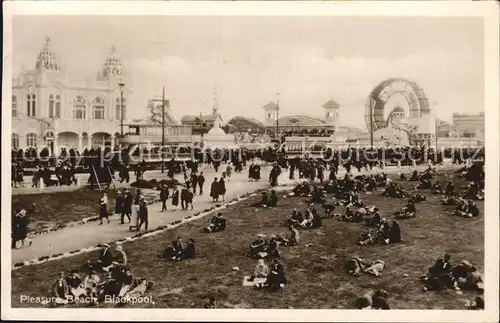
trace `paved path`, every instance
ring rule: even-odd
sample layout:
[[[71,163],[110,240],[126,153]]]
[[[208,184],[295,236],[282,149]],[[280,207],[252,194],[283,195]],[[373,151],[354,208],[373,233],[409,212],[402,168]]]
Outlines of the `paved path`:
[[[12,251],[12,264],[22,261],[31,260],[43,256],[57,254],[80,249],[125,238],[136,234],[136,232],[130,232],[128,224],[120,225],[119,216],[115,215],[111,217],[111,223],[100,225],[96,222],[70,227],[40,235],[34,237],[32,246]],[[221,175],[221,169],[217,175],[214,170],[205,168],[204,172],[206,180],[204,196],[195,196],[193,211],[171,210],[161,213],[161,203],[156,203],[149,206],[149,229],[153,229],[158,227],[183,218],[188,215],[201,211],[214,205],[208,195],[211,182],[215,176]],[[259,182],[248,182],[247,169],[241,174],[233,174],[230,182],[226,183],[227,191],[226,200],[230,200],[248,192],[261,188],[269,187],[268,178],[270,167],[264,165],[261,172],[263,179]],[[413,167],[399,169],[395,167],[385,168],[386,173],[410,172]],[[279,180],[280,184],[293,184],[288,178],[288,172],[284,171]],[[167,174],[149,172],[149,176],[160,179]],[[374,168],[370,173],[379,173],[383,170]],[[345,172],[342,168],[338,175],[343,176]],[[416,169],[423,170],[427,166],[420,166]],[[326,179],[329,172],[325,172]],[[358,175],[355,169],[353,174]]]

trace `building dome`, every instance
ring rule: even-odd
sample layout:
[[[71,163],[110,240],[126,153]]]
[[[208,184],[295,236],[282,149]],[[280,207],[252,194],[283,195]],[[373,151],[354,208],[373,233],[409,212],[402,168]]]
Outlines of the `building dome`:
[[[103,66],[102,71],[102,75],[105,76],[111,76],[113,75],[118,76],[122,76],[124,73],[124,69],[121,60],[115,53],[115,46],[113,45],[111,49],[111,53],[110,54],[107,58]]]
[[[217,136],[226,136],[226,134],[223,129],[222,129],[219,127],[212,127],[208,132],[206,136],[212,137]]]
[[[404,109],[398,105],[399,106],[394,107],[393,112],[393,113],[396,112],[405,114],[404,113]]]
[[[51,51],[50,46],[50,37],[46,37],[45,40],[46,41],[44,46],[40,52],[37,57],[36,65],[36,69],[55,70],[61,70],[62,68],[57,55],[53,52]]]

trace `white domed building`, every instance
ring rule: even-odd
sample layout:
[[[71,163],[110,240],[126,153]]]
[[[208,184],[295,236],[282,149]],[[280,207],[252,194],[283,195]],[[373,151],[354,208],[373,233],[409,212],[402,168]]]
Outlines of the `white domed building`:
[[[220,122],[221,118],[219,114],[217,109],[213,109],[214,123],[212,127],[208,132],[208,133],[203,136],[203,147],[206,148],[214,149],[218,148],[221,149],[235,147],[236,145],[236,138],[234,134],[226,134],[224,130],[220,126]]]
[[[89,66],[89,70],[98,69],[97,77],[85,80],[73,80],[63,65],[61,59],[53,49],[48,36],[44,45],[37,56],[33,71],[22,68],[17,77],[13,77],[12,92],[12,148],[42,147],[47,146],[51,152],[58,154],[61,147],[82,149],[86,147],[109,145],[113,146],[121,131],[121,123],[127,123],[128,116],[127,112],[133,104],[133,86],[130,74],[126,72],[124,67],[113,45],[108,56],[103,58],[103,64],[100,68]],[[122,107],[124,113],[121,117]]]

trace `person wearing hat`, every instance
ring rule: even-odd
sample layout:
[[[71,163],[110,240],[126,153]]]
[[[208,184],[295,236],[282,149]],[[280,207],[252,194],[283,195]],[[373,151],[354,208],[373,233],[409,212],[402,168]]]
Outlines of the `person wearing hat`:
[[[149,218],[148,213],[148,209],[147,204],[144,198],[142,198],[139,204],[139,223],[137,227],[137,231],[139,231],[143,223],[144,225],[145,223],[145,229],[147,232],[148,228]]]
[[[265,250],[266,241],[265,240],[265,235],[261,233],[257,235],[257,239],[251,243],[250,248],[250,255],[256,255],[261,252],[264,252]]]
[[[211,183],[210,196],[211,198],[212,196],[212,202],[217,202],[219,198],[219,190],[218,179],[219,178],[215,177],[213,182]]]
[[[85,277],[84,282],[84,287],[88,295],[92,297],[96,297],[97,295],[97,286],[99,285],[100,281],[100,277],[97,275],[95,270],[91,270],[91,272]]]
[[[110,221],[108,217],[109,215],[108,216],[107,204],[106,204],[104,199],[101,198],[100,202],[99,217],[100,222],[99,225],[102,225],[103,223],[103,219],[104,217],[109,225]]]

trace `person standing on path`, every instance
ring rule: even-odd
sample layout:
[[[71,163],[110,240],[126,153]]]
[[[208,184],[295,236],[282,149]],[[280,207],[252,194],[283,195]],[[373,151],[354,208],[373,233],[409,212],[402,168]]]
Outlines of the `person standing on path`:
[[[160,194],[160,198],[162,202],[162,208],[161,212],[167,211],[167,208],[166,203],[169,196],[169,192],[168,187],[164,184],[163,183],[161,189]]]
[[[107,210],[108,204],[108,198],[107,193],[104,193],[102,199],[104,204],[105,204]]]
[[[178,187],[175,187],[173,192],[172,199],[172,205],[174,208],[174,210],[177,210],[179,202],[179,191]]]
[[[142,224],[145,224],[145,229],[147,232],[148,228],[148,208],[145,199],[142,199],[139,206],[139,219],[140,221],[138,227],[137,226],[137,231],[140,231]]]
[[[226,200],[225,199],[226,190],[226,186],[225,183],[224,178],[220,178],[220,179],[217,186],[218,186],[218,190],[217,188],[218,194],[222,197],[222,201]]]
[[[139,208],[140,208],[139,204],[134,204],[132,205],[131,206],[131,224],[132,224],[129,228],[130,231],[137,230],[139,226]]]
[[[196,175],[196,171],[192,171],[192,173],[190,177],[190,181],[192,185],[193,190],[193,194],[196,194],[196,190],[198,185],[198,176]]]
[[[200,191],[200,196],[203,195],[203,187],[205,182],[205,178],[203,174],[203,172],[201,172],[199,176],[197,178],[198,183]]]
[[[123,201],[122,215],[121,213],[122,223],[125,215],[130,219],[132,205],[134,200],[132,193],[126,189],[124,195]]]
[[[213,202],[217,202],[219,198],[220,193],[219,192],[219,183],[217,177],[215,177],[213,182],[212,182],[210,191],[210,195],[212,198]]]
[[[100,201],[100,205],[99,216],[100,224],[98,225],[102,225],[103,223],[103,218],[107,218],[106,219],[109,225],[110,221],[108,217],[109,215],[108,216],[107,204],[104,203],[104,199],[103,197]]]

